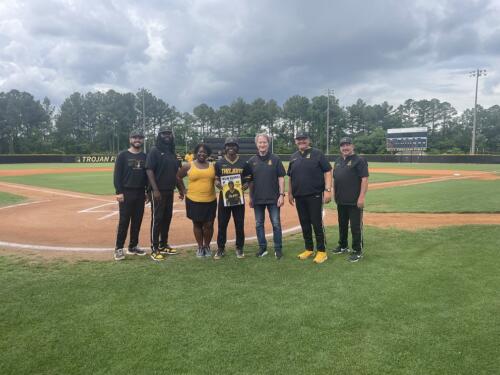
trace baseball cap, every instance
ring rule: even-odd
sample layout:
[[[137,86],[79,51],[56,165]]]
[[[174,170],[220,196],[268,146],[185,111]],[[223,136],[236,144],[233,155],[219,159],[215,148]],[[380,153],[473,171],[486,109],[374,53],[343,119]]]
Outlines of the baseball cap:
[[[340,139],[339,143],[340,147],[342,144],[351,144],[353,143],[351,138],[349,137],[344,137]]]
[[[309,133],[301,131],[300,131],[295,135],[295,139],[304,138],[310,138]]]
[[[234,144],[238,146],[239,146],[239,143],[237,138],[235,137],[227,137],[225,140],[224,146],[228,145],[229,144]]]
[[[144,138],[144,134],[142,130],[138,129],[134,129],[130,132],[129,136],[130,138],[135,137],[139,137]]]
[[[166,125],[164,125],[159,128],[159,132],[158,133],[168,132],[173,133],[173,131],[171,127]]]

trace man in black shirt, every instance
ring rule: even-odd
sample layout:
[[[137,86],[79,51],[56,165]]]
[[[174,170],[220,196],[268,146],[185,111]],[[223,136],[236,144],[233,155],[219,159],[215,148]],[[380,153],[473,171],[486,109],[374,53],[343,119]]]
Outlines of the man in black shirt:
[[[295,200],[297,211],[303,234],[305,245],[305,250],[298,255],[299,259],[304,260],[312,256],[314,252],[314,246],[312,236],[312,227],[315,233],[317,253],[313,261],[318,264],[327,260],[327,255],[325,249],[326,244],[322,219],[323,205],[331,201],[331,187],[332,181],[331,166],[323,153],[319,150],[311,147],[309,135],[303,132],[299,132],[295,138],[295,142],[299,150],[291,155],[288,171],[289,181],[289,187],[288,191],[289,199],[289,203],[293,205]]]
[[[243,204],[225,207],[222,193],[221,176],[239,175],[242,185],[243,190],[248,189],[248,182],[250,178],[250,171],[247,163],[240,159],[238,154],[239,148],[238,139],[229,136],[225,141],[224,149],[225,153],[224,157],[215,163],[216,181],[216,185],[220,192],[218,204],[218,228],[217,243],[218,249],[213,259],[219,259],[225,255],[225,247],[227,240],[227,228],[232,214],[236,232],[236,254],[239,259],[244,258],[244,251],[243,251],[245,236],[244,229],[245,205]]]
[[[151,229],[151,258],[156,261],[164,260],[164,254],[174,255],[178,252],[168,244],[168,234],[173,212],[173,200],[174,190],[178,183],[176,176],[181,164],[175,153],[175,149],[174,136],[171,128],[167,126],[161,126],[157,138],[156,145],[150,151],[147,156],[146,165],[146,170],[148,178],[152,191],[151,208],[152,206]],[[183,199],[183,192],[179,188],[180,195]]]
[[[254,209],[256,224],[256,231],[259,245],[259,249],[256,255],[260,257],[267,255],[267,243],[264,226],[265,218],[265,212],[267,207],[273,228],[273,238],[275,255],[278,260],[282,257],[282,234],[280,218],[280,208],[284,203],[284,177],[286,173],[280,158],[269,151],[270,137],[265,134],[259,134],[255,137],[255,141],[258,151],[256,155],[249,159],[248,164],[251,169],[252,180],[250,184],[250,199],[249,203]]]
[[[143,133],[139,130],[135,130],[130,133],[130,146],[128,150],[120,152],[116,159],[114,171],[114,185],[116,192],[116,198],[119,203],[119,219],[114,256],[114,260],[121,260],[125,258],[124,250],[123,249],[125,242],[129,225],[130,225],[130,232],[129,245],[127,250],[127,254],[139,255],[144,256],[145,252],[137,247],[138,243],[140,229],[143,217],[146,196],[147,180],[145,166],[146,156],[142,150],[144,139]]]
[[[358,262],[362,257],[363,244],[362,225],[363,210],[365,203],[365,197],[368,187],[368,165],[365,159],[360,157],[354,153],[354,146],[351,138],[345,137],[340,140],[340,149],[341,155],[335,162],[333,175],[334,177],[334,195],[337,205],[339,228],[339,246],[332,252],[335,254],[343,254],[349,252],[348,245],[348,233],[349,221],[351,226],[352,242],[352,246],[353,252],[348,259],[352,262]]]

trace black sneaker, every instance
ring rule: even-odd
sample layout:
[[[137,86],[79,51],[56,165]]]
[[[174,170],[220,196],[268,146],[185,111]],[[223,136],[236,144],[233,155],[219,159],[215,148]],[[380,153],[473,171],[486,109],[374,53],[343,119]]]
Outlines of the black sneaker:
[[[204,257],[204,255],[205,251],[203,247],[199,247],[197,250],[196,255],[196,257],[200,258]]]
[[[349,262],[358,262],[363,256],[364,255],[360,252],[353,252],[349,258],[348,259]]]
[[[119,249],[115,249],[114,252],[114,259],[118,261],[121,260],[125,259],[125,255],[123,249],[121,248]]]
[[[275,252],[275,256],[278,260],[282,258],[283,256],[282,250],[280,249],[276,249]]]
[[[215,261],[216,260],[220,259],[225,256],[225,250],[220,248],[219,248],[214,256]]]
[[[244,249],[236,249],[236,255],[238,259],[242,259],[246,257],[245,256],[243,250]]]
[[[333,251],[332,249],[332,254],[335,255],[339,255],[348,253],[351,250],[348,248],[343,248],[339,246],[337,246]]]
[[[142,256],[146,255],[146,252],[143,250],[137,247],[132,247],[134,248],[128,248],[126,252],[126,254],[131,255],[137,255]]]
[[[205,246],[204,249],[204,256],[206,257],[210,257],[212,256],[212,252],[211,251],[210,246]]]
[[[257,257],[263,257],[267,255],[268,255],[268,253],[267,249],[263,248],[260,248],[256,254]]]

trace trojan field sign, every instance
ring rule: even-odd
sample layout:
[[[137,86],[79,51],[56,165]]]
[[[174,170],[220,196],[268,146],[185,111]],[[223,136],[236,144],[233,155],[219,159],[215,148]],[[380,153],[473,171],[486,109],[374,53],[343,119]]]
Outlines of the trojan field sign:
[[[115,155],[82,155],[80,156],[76,156],[75,158],[75,162],[78,163],[113,163],[117,160]]]

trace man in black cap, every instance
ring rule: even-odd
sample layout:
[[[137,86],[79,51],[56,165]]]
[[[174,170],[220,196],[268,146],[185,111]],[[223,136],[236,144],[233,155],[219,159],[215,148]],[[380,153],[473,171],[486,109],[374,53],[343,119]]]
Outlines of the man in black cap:
[[[123,250],[129,226],[130,224],[130,232],[129,245],[126,251],[127,254],[144,256],[145,252],[138,247],[139,234],[143,216],[146,197],[147,181],[145,165],[146,161],[146,156],[142,149],[144,141],[144,136],[141,130],[133,130],[130,134],[129,140],[130,146],[127,150],[120,152],[116,159],[114,171],[114,185],[116,192],[116,199],[119,203],[119,218],[114,255],[114,260],[121,260],[125,258],[124,250]]]
[[[353,251],[351,255],[348,259],[351,262],[358,262],[362,257],[363,244],[362,225],[363,210],[365,203],[365,197],[368,187],[368,180],[369,174],[367,161],[354,153],[354,146],[350,137],[345,137],[340,140],[340,150],[341,156],[335,161],[333,174],[334,180],[334,195],[337,206],[339,227],[339,241],[338,246],[333,252],[333,254],[344,254],[349,252],[348,245],[348,233],[349,221],[351,226],[352,242],[352,247]]]
[[[175,188],[178,184],[177,177],[177,173],[181,165],[181,161],[176,157],[175,150],[174,135],[172,129],[167,126],[160,127],[155,146],[150,151],[147,156],[146,165],[146,170],[152,193],[151,205],[152,209],[151,226],[151,258],[156,261],[164,260],[164,254],[174,255],[178,252],[168,244],[168,234],[173,212],[173,197]],[[179,189],[180,198],[183,198],[183,191]]]
[[[300,132],[295,136],[295,142],[299,150],[291,155],[288,171],[289,181],[288,195],[291,206],[295,203],[304,238],[305,248],[298,256],[299,259],[304,260],[310,258],[314,253],[314,246],[312,236],[312,228],[314,229],[317,251],[313,261],[318,264],[322,263],[327,260],[327,255],[325,249],[326,244],[322,219],[323,205],[331,201],[331,191],[332,183],[331,166],[323,153],[319,150],[311,147],[311,143],[308,133]]]
[[[243,251],[245,236],[244,229],[245,205],[241,204],[228,206],[224,206],[224,202],[222,190],[221,177],[226,176],[238,175],[241,180],[243,190],[247,189],[251,173],[248,164],[238,157],[239,146],[237,138],[229,137],[225,139],[224,150],[225,155],[215,163],[216,181],[216,185],[220,192],[217,215],[218,219],[217,251],[213,259],[221,259],[225,254],[225,247],[227,240],[227,228],[232,214],[236,232],[236,254],[239,259],[244,258],[244,249]]]

